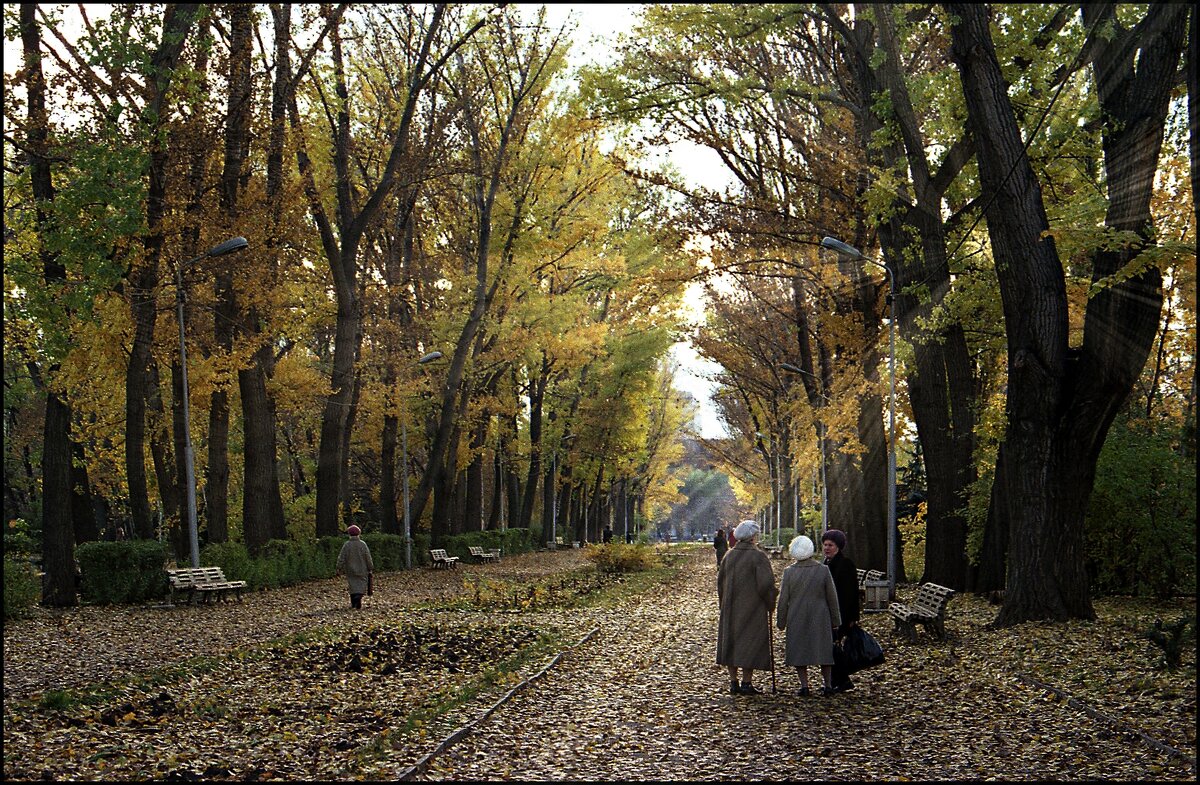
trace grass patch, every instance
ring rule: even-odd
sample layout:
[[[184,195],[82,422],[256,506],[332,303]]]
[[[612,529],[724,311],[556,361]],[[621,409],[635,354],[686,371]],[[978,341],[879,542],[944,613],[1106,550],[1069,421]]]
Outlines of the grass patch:
[[[475,702],[482,696],[499,688],[510,688],[523,680],[519,673],[528,666],[546,661],[563,647],[564,643],[557,631],[543,630],[532,644],[495,664],[485,667],[461,683],[445,689],[429,693],[424,702],[402,718],[394,734],[389,730],[377,735],[357,751],[360,764],[365,764],[392,748],[398,748],[407,744],[413,735],[426,736],[432,731],[438,732],[439,722],[452,713]]]

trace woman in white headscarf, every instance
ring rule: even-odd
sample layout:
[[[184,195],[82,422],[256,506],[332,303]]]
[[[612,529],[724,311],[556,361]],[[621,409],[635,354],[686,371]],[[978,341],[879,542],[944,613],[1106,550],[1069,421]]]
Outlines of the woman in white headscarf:
[[[823,695],[833,694],[832,673],[834,632],[841,623],[838,598],[832,574],[822,563],[812,559],[814,548],[813,540],[801,534],[790,542],[790,553],[796,561],[784,571],[781,582],[777,613],[777,627],[786,630],[786,646],[785,663],[796,667],[800,678],[800,696],[809,696],[808,665],[820,665],[824,687]]]
[[[773,572],[767,555],[756,546],[760,529],[753,520],[745,520],[735,528],[736,545],[730,548],[718,566],[718,589],[720,613],[717,643],[717,664],[729,667],[730,692],[736,694],[761,694],[762,690],[752,684],[753,671],[770,669],[772,665],[770,618],[777,593]],[[738,682],[737,673],[739,666],[742,670],[742,681]]]

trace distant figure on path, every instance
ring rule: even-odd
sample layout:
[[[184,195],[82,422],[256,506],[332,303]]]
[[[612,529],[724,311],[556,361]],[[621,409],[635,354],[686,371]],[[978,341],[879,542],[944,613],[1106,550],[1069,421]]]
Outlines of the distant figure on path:
[[[347,528],[348,541],[342,547],[336,562],[336,571],[338,575],[345,574],[348,584],[351,608],[362,609],[362,596],[367,593],[373,571],[373,562],[368,544],[360,539],[361,530],[356,524]]]
[[[797,667],[801,685],[799,696],[809,696],[808,665],[820,665],[823,682],[823,695],[833,695],[832,667],[833,663],[833,635],[841,623],[837,593],[831,571],[812,558],[815,544],[807,536],[799,535],[791,541],[789,549],[795,563],[786,568],[782,576],[777,611],[777,627],[786,630],[786,645],[785,664]]]
[[[613,531],[610,524],[607,524],[603,530],[602,537],[603,543],[607,545],[612,541],[613,535]]]
[[[752,680],[754,669],[772,669],[771,634],[771,614],[777,594],[773,572],[767,555],[756,546],[760,528],[753,520],[741,521],[733,532],[738,543],[729,550],[719,564],[717,578],[720,609],[716,663],[728,666],[732,694],[761,694],[762,690],[753,686]],[[741,666],[742,678],[739,686],[737,671]]]
[[[843,531],[836,529],[829,529],[822,535],[822,543],[825,560],[833,579],[838,599],[841,618],[841,624],[835,635],[835,640],[840,640],[852,626],[856,626],[860,618],[860,608],[857,571],[856,565],[843,553],[847,540]],[[853,689],[854,685],[849,676],[839,665],[833,668],[833,688],[836,693]]]
[[[713,543],[716,553],[716,560],[719,565],[729,547],[724,525],[719,525],[717,528],[713,538]]]

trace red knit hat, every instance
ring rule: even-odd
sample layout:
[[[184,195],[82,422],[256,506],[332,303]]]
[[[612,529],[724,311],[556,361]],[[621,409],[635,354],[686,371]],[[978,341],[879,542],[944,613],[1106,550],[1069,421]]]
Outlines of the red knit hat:
[[[356,525],[350,525],[347,530],[347,534],[350,536],[359,536],[361,533],[361,529]]]

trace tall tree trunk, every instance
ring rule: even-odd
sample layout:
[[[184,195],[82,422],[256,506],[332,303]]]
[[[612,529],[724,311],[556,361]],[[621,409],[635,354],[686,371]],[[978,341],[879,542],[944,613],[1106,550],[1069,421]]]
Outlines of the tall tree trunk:
[[[89,480],[83,447],[77,441],[72,441],[71,484],[71,509],[75,545],[99,540],[100,536],[99,526],[95,512],[96,507]]]
[[[523,528],[530,528],[539,476],[542,472],[543,432],[543,414],[546,388],[548,383],[548,359],[543,351],[539,372],[535,378],[531,380],[529,391],[529,431],[530,453],[529,464],[519,515],[514,519],[513,526]],[[544,487],[543,494],[550,492]],[[543,535],[549,537],[548,531]]]
[[[52,376],[58,368],[55,364],[45,375],[46,404],[43,427],[42,476],[42,564],[44,573],[41,602],[50,607],[68,607],[77,605],[74,577],[74,538],[71,505],[71,411],[64,398],[54,391]],[[41,62],[39,29],[35,19],[35,4],[22,4],[19,9],[28,106],[27,110],[28,124],[26,139],[32,193],[34,198],[44,282],[52,292],[66,283],[66,270],[57,254],[48,248],[41,234],[51,225],[50,207],[55,198],[50,162],[48,116],[46,105],[46,85]]]
[[[1083,348],[1070,348],[1065,279],[1043,206],[1040,188],[1026,155],[991,39],[986,6],[947,4],[959,22],[952,26],[952,55],[959,68],[969,116],[979,140],[977,157],[985,193],[989,195],[986,212],[1004,307],[1009,352],[1008,427],[1005,438],[1004,499],[1011,523],[1007,598],[995,624],[1005,626],[1036,619],[1094,618],[1084,558],[1084,519],[1094,480],[1095,466],[1109,426],[1143,368],[1156,332],[1162,297],[1160,272],[1156,266],[1100,289],[1085,308]],[[1170,92],[1183,45],[1185,6],[1151,5],[1142,23],[1132,31],[1122,30],[1112,6],[1083,6],[1084,20],[1093,30],[1104,29],[1093,60],[1103,118],[1103,143],[1109,200],[1106,228],[1133,232],[1143,240],[1129,247],[1096,252],[1092,282],[1112,276],[1141,251],[1152,231],[1149,203]]]
[[[492,453],[492,487],[491,500],[486,528],[490,530],[499,530],[503,528],[504,514],[504,494],[505,474],[503,456],[503,444]]]
[[[351,438],[360,400],[362,384],[361,373],[356,370],[353,382],[349,410],[346,415],[346,420],[342,430],[342,440],[338,458],[340,464],[339,473],[339,498],[343,513],[343,522],[347,526],[355,522],[353,517],[354,501],[354,490],[350,466],[351,462]],[[357,351],[355,365],[357,367]]]
[[[472,458],[466,471],[464,530],[469,531],[482,530],[483,526],[483,469],[485,462],[485,450],[487,431],[487,419],[491,416],[486,412],[471,430],[470,450]]]
[[[167,4],[163,13],[163,29],[159,47],[151,57],[151,74],[147,81],[147,104],[142,118],[152,126],[146,215],[147,233],[144,238],[145,258],[130,274],[130,305],[134,331],[126,378],[126,442],[125,461],[130,508],[135,536],[153,540],[155,526],[151,516],[145,467],[146,407],[149,380],[147,375],[153,343],[156,318],[156,291],[159,283],[158,270],[163,244],[162,224],[166,211],[167,169],[169,157],[165,135],[158,132],[163,123],[166,97],[186,39],[198,13],[200,4]]]
[[[252,109],[250,71],[252,11],[248,5],[230,4],[227,8],[230,19],[229,91],[225,122],[224,152],[219,191],[219,204],[226,226],[237,226],[239,212],[239,185],[248,143],[248,127]],[[208,476],[206,484],[206,510],[209,527],[221,531],[228,531],[229,432],[230,424],[229,387],[234,380],[223,377],[211,397],[208,451]],[[227,356],[232,353],[239,308],[235,295],[234,278],[228,264],[222,264],[216,273],[214,325],[215,351]],[[252,522],[256,526],[266,525],[267,520]]]
[[[974,476],[974,428],[976,388],[972,363],[961,326],[951,323],[935,329],[924,326],[950,290],[951,282],[945,243],[945,227],[941,213],[942,196],[968,158],[970,146],[965,139],[954,145],[937,171],[931,171],[921,129],[907,89],[890,6],[873,6],[876,25],[861,17],[851,29],[836,21],[851,51],[850,64],[862,102],[870,102],[871,111],[862,113],[857,138],[870,159],[885,169],[894,169],[902,159],[907,165],[912,184],[896,202],[893,217],[880,223],[879,238],[895,287],[896,330],[913,345],[914,361],[906,381],[914,418],[928,466],[928,483],[925,579],[958,589],[965,588],[967,571],[966,543],[967,523],[961,512]],[[887,146],[879,147],[870,141],[883,124],[875,98],[887,95],[886,116],[900,131]],[[866,326],[880,347],[888,340],[877,317]],[[923,298],[905,289],[916,284],[929,293]],[[878,48],[884,57],[873,57]]]
[[[164,409],[157,361],[152,358],[147,371],[148,388],[147,409],[153,427],[150,433],[150,449],[156,480],[158,486],[163,522],[171,521],[170,527],[178,528],[180,524],[180,497],[175,470],[176,464],[169,451],[171,439],[166,429],[168,418]]]

